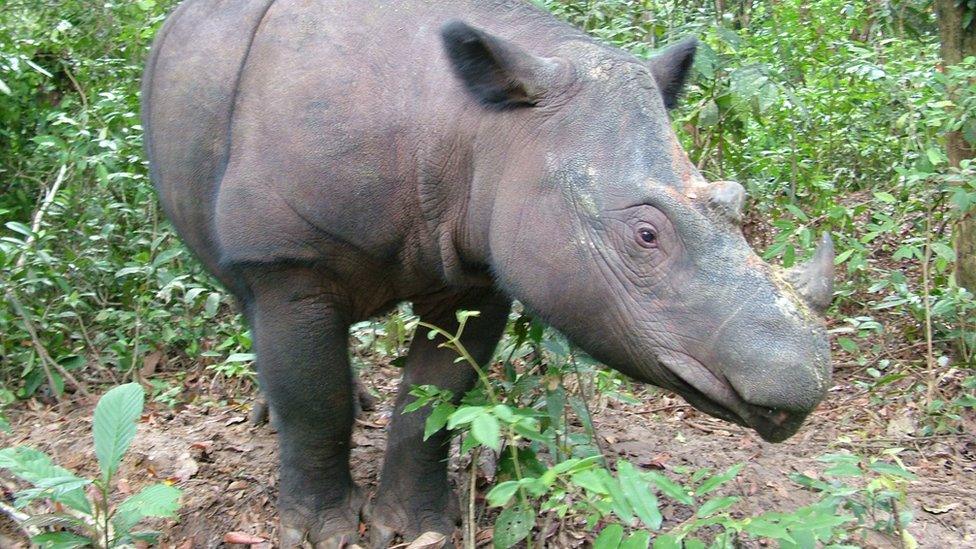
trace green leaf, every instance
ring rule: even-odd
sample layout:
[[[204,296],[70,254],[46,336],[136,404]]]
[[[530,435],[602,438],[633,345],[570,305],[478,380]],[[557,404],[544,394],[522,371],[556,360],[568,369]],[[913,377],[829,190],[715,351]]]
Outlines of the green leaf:
[[[663,534],[656,537],[653,544],[653,549],[682,549],[681,541],[675,536],[670,534]]]
[[[592,545],[593,549],[618,549],[623,538],[624,532],[623,526],[619,524],[610,524],[604,528],[594,540]]]
[[[629,536],[629,537],[620,544],[619,549],[647,549],[650,543],[650,534],[646,531],[638,531]]]
[[[889,204],[893,204],[897,202],[897,199],[890,193],[883,191],[875,191],[873,194],[875,198],[882,202]]]
[[[93,419],[93,428],[95,451],[104,480],[108,481],[117,469],[122,458],[135,436],[137,427],[136,423],[141,415],[144,403],[144,390],[138,383],[129,383],[111,389],[100,399],[95,409]]]
[[[933,242],[931,245],[932,250],[940,257],[947,261],[952,262],[956,261],[956,255],[954,250],[949,246],[943,243],[937,242]]]
[[[442,429],[446,424],[448,418],[455,408],[451,403],[442,402],[433,409],[426,419],[425,424],[424,440],[426,440],[431,436]]]
[[[506,548],[511,547],[527,537],[531,533],[535,519],[535,512],[530,508],[524,508],[520,506],[515,506],[503,510],[497,517],[493,531],[493,543],[495,548]]]
[[[698,496],[705,495],[713,491],[736,476],[740,472],[744,465],[740,463],[732,466],[725,472],[719,475],[712,476],[704,481],[694,493]]]
[[[894,476],[910,480],[915,480],[917,476],[898,465],[880,461],[876,461],[876,462],[869,464],[868,468],[875,472],[887,475]]]
[[[455,429],[457,426],[469,423],[477,416],[485,414],[486,412],[485,408],[480,406],[462,406],[451,414],[447,423],[448,429]]]
[[[500,507],[506,505],[511,499],[517,491],[520,483],[518,481],[510,480],[501,483],[492,488],[486,496],[486,498],[489,504],[494,507]]]
[[[707,501],[700,507],[696,513],[696,515],[703,518],[711,515],[736,503],[740,498],[736,496],[727,496],[725,497],[714,498]]]
[[[643,474],[662,491],[666,495],[682,504],[688,505],[692,505],[694,500],[687,489],[676,483],[664,475],[654,471],[650,471]]]
[[[10,221],[4,224],[9,229],[19,233],[30,238],[33,234],[30,228],[26,225],[20,222]]]
[[[475,417],[471,423],[471,434],[482,444],[496,451],[500,450],[501,446],[500,431],[500,424],[495,416],[488,414],[483,414]]]
[[[84,521],[71,515],[64,513],[50,513],[44,514],[32,515],[21,523],[24,528],[33,527],[42,528],[55,527],[85,527]]]
[[[769,538],[777,540],[783,540],[795,544],[795,540],[790,536],[786,527],[782,525],[769,521],[761,517],[757,517],[750,520],[744,527],[745,532],[753,536]]]
[[[610,495],[611,508],[620,520],[625,523],[630,523],[634,517],[633,510],[628,502],[619,482],[605,469],[599,468],[594,471],[599,476]]]
[[[15,447],[0,450],[0,468],[6,469],[19,478],[36,486],[52,479],[67,478],[74,476],[70,471],[54,464],[49,456],[35,449],[24,447]],[[56,494],[51,494],[50,498],[85,514],[91,514],[91,506],[82,489],[76,489],[64,493]]]
[[[93,545],[91,538],[66,531],[51,532],[40,534],[31,538],[32,542],[46,549],[72,549],[80,547],[88,547]]]
[[[112,520],[119,534],[128,533],[138,522],[147,517],[174,518],[178,509],[181,492],[178,488],[167,484],[154,484],[144,488],[139,492],[124,500],[117,508]]]
[[[649,529],[656,530],[660,528],[663,518],[658,508],[658,503],[656,498],[651,492],[633,465],[626,461],[619,461],[617,465],[621,487],[627,500],[632,507],[635,513],[645,524]]]
[[[592,492],[604,495],[610,494],[608,490],[605,486],[603,479],[595,470],[585,470],[573,474],[571,479],[574,484]]]
[[[858,349],[857,343],[851,339],[846,337],[839,337],[837,340],[838,345],[844,350],[850,353],[857,353]]]

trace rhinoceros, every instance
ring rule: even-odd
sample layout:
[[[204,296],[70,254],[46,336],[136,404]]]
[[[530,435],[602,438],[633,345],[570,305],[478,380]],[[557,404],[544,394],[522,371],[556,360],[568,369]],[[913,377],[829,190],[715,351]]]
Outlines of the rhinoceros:
[[[792,436],[826,393],[831,367],[823,314],[832,297],[832,244],[826,235],[809,263],[788,270],[768,265],[749,247],[740,228],[746,192],[732,181],[707,182],[682,149],[668,119],[691,69],[697,42],[685,38],[646,61],[602,43],[530,4],[511,0],[186,0],[159,30],[144,74],[142,115],[152,179],[166,214],[194,254],[238,300],[253,334],[260,383],[275,414],[280,453],[279,508],[281,546],[336,547],[356,538],[366,498],[350,476],[349,459],[355,388],[346,346],[349,326],[408,300],[424,321],[453,331],[458,308],[481,312],[467,323],[462,342],[480,364],[490,360],[515,299],[599,361],[635,379],[671,390],[708,414],[752,428],[769,442]],[[379,486],[367,512],[373,546],[383,546],[397,535],[407,540],[425,531],[452,533],[460,513],[446,471],[450,433],[442,431],[424,441],[425,413],[401,414],[413,385],[432,384],[462,396],[477,376],[437,342],[417,336],[410,347],[394,412]]]

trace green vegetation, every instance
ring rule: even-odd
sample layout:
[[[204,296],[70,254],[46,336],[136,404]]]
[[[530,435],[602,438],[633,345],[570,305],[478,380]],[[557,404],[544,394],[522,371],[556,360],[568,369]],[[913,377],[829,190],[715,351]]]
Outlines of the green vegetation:
[[[869,531],[883,532],[901,540],[904,547],[918,546],[905,528],[912,518],[906,507],[906,487],[915,476],[903,467],[894,449],[875,459],[849,454],[827,454],[819,459],[831,466],[824,472],[827,482],[798,473],[790,477],[797,485],[817,493],[817,502],[797,509],[736,518],[729,509],[742,498],[719,493],[722,486],[736,478],[743,465],[737,464],[725,471],[676,469],[679,479],[653,470],[644,472],[628,461],[603,454],[593,430],[585,382],[600,378],[592,362],[576,354],[555,334],[547,334],[522,315],[506,338],[511,347],[502,349],[501,356],[533,356],[519,375],[510,370],[499,378],[488,378],[460,341],[466,322],[478,312],[459,311],[459,330],[453,334],[420,321],[430,339],[444,339],[440,346],[451,349],[480,375],[481,384],[454,406],[451,393],[429,385],[412,388],[415,399],[403,413],[429,408],[425,437],[445,427],[461,438],[461,454],[470,454],[472,464],[477,464],[480,450],[495,451],[499,456],[497,482],[486,495],[487,504],[501,509],[494,521],[493,546],[506,549],[526,540],[536,526],[536,517],[554,514],[560,519],[582,519],[590,531],[604,525],[593,542],[596,549],[646,549],[653,538],[654,549],[732,548],[747,540],[772,540],[787,549],[862,542]],[[687,509],[687,519],[673,529],[662,531],[661,500],[669,500]],[[628,402],[625,386],[604,390],[595,387],[588,389]],[[575,411],[584,428],[576,433],[566,420],[566,407]],[[844,479],[860,479],[860,483],[845,484]]]
[[[976,212],[976,162],[957,151],[976,145],[976,58],[963,55],[949,65],[941,58],[938,16],[931,0],[788,0],[756,1],[542,0],[539,4],[600,38],[644,57],[684,35],[703,39],[692,84],[673,120],[692,159],[709,179],[735,179],[750,191],[745,234],[766,259],[789,266],[810,254],[818,234],[829,230],[837,246],[838,289],[831,316],[839,374],[880,404],[916,406],[923,414],[915,437],[955,433],[976,404],[976,302],[972,290],[958,286],[956,227]],[[182,378],[195,368],[238,389],[251,387],[250,338],[229,297],[189,255],[159,211],[146,172],[138,114],[141,62],[173,0],[110,2],[87,0],[7,0],[0,12],[0,291],[9,307],[0,308],[0,407],[28,399],[63,400],[87,393],[92,387],[134,380],[143,383],[163,406],[182,402]],[[646,547],[651,538],[636,526],[659,529],[658,498],[674,501],[692,518],[654,539],[654,547],[704,547],[700,538],[722,548],[748,537],[774,539],[784,547],[809,547],[814,542],[856,545],[867,530],[892,533],[911,547],[905,498],[908,475],[895,455],[829,455],[831,483],[796,475],[795,483],[817,493],[817,502],[798,510],[774,510],[752,517],[732,518],[727,497],[711,493],[737,472],[688,471],[681,479],[643,471],[602,454],[587,405],[595,395],[629,401],[628,382],[573,351],[561,337],[521,314],[511,323],[495,364],[482,366],[484,382],[457,407],[436,387],[415,387],[416,407],[433,406],[428,431],[449,427],[463,436],[463,452],[499,452],[499,482],[488,494],[489,504],[501,508],[494,540],[503,547],[528,537],[539,510],[583,517],[598,534],[597,547]],[[0,452],[0,464],[34,486],[20,501],[45,498],[75,510],[70,525],[101,547],[125,542],[139,515],[171,515],[176,506],[109,505],[111,475],[127,444],[98,453],[104,476],[96,481],[76,477],[34,450],[10,449]],[[358,365],[368,365],[370,356],[398,357],[418,321],[405,308],[383,320],[358,325],[353,332]],[[144,500],[175,502],[174,488],[158,487]],[[93,501],[84,496],[88,485],[99,488]],[[972,32],[971,10],[962,22]],[[583,427],[570,428],[570,414]]]
[[[168,484],[149,485],[117,504],[113,504],[113,482],[123,457],[136,434],[136,424],[142,413],[145,395],[141,385],[130,383],[113,388],[100,399],[95,409],[92,424],[95,451],[101,473],[98,479],[82,478],[55,464],[46,454],[28,447],[17,447],[0,450],[0,466],[34,487],[15,494],[15,506],[21,509],[38,500],[48,500],[52,511],[33,515],[21,522],[21,527],[28,530],[54,527],[65,528],[33,535],[31,541],[41,547],[67,549],[78,547],[93,547],[97,549],[130,546],[137,540],[154,543],[159,534],[148,531],[132,531],[137,524],[149,517],[173,518],[179,507],[180,490]]]

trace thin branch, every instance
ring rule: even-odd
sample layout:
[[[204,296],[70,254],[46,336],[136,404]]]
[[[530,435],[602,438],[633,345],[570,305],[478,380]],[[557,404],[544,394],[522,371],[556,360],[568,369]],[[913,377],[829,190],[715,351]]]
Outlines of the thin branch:
[[[6,293],[6,298],[13,308],[16,314],[20,316],[29,335],[50,384],[52,392],[60,403],[64,401],[57,393],[53,377],[49,367],[52,367],[80,393],[87,398],[91,396],[87,389],[86,385],[78,380],[61,365],[52,358],[40,340],[35,326],[30,315],[22,305],[12,286]]]

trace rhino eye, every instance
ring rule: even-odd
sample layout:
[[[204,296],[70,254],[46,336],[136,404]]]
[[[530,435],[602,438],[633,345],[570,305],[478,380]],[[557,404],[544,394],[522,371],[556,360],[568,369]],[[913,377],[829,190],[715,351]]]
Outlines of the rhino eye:
[[[636,233],[637,241],[640,245],[646,248],[653,248],[657,247],[657,234],[653,227],[643,226],[638,228]]]

